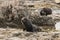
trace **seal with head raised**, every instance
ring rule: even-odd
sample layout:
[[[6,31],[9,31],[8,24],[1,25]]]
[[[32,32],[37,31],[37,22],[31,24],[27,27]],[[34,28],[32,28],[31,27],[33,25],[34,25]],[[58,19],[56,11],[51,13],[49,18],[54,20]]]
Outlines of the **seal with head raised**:
[[[25,17],[22,18],[22,23],[24,24],[26,31],[31,32],[33,32],[33,28],[32,24],[29,19],[28,19]]]

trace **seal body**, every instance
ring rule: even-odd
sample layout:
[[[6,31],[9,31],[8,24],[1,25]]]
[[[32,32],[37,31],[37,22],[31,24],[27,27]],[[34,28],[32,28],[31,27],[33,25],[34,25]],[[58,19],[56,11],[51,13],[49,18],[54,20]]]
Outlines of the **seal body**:
[[[22,19],[22,23],[24,24],[26,31],[31,32],[33,32],[33,28],[32,23],[28,20],[30,19],[25,18],[24,16]]]
[[[52,14],[52,10],[49,8],[43,8],[40,12],[41,17],[42,16],[47,15],[45,16]]]

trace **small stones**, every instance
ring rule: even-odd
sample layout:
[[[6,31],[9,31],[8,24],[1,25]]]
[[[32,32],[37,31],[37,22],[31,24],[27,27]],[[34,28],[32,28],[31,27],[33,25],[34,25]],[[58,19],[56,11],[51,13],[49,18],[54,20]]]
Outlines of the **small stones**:
[[[55,34],[51,36],[54,38],[59,38],[59,34]]]
[[[10,38],[5,39],[8,40],[24,40],[26,39],[22,39],[17,37],[12,37]]]
[[[13,29],[7,30],[7,29],[3,31],[5,32],[1,31],[4,29],[1,29],[0,38],[2,40],[59,40],[60,38],[60,33],[54,32],[56,33],[51,32],[53,33],[48,32],[50,33],[46,32],[23,32],[25,31],[22,32],[21,33],[19,29],[15,29],[11,30]],[[2,33],[3,33],[3,34],[2,35]],[[5,33],[5,34],[4,35],[4,33]]]

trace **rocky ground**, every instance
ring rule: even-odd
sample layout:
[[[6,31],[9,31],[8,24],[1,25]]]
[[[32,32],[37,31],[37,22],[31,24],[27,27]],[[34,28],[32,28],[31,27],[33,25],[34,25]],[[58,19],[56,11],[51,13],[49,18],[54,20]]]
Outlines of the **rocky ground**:
[[[50,32],[29,32],[23,31],[20,29],[15,29],[9,28],[3,29],[5,28],[0,28],[0,40],[60,40],[60,32],[55,32],[57,31],[53,32],[52,31]]]

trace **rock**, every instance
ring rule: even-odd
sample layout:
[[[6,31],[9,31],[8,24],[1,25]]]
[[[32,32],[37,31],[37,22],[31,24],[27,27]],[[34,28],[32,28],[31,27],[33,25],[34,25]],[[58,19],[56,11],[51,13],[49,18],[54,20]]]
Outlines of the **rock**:
[[[53,29],[54,31],[55,27],[55,23],[54,19],[51,18],[53,17],[45,16],[30,16],[30,18],[33,24],[41,27],[46,30],[46,29],[49,30]]]
[[[55,25],[56,30],[60,30],[60,22],[57,22]]]
[[[38,40],[35,38],[30,38],[27,40]]]
[[[33,17],[30,17],[31,20],[33,24],[40,26],[54,26],[55,24],[54,19],[53,21],[52,17],[44,16],[40,17],[35,17],[37,18]]]

